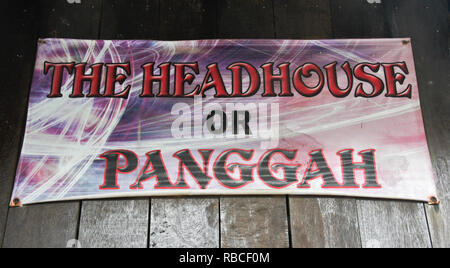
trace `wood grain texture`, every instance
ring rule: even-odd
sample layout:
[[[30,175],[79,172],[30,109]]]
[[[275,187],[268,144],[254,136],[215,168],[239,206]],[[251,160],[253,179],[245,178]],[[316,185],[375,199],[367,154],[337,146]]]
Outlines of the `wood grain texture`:
[[[221,221],[221,247],[289,247],[289,240],[286,201],[286,197],[220,197]],[[273,5],[272,1],[261,0],[259,1],[253,0],[247,1],[228,0],[224,1],[218,1],[218,7],[217,30],[218,38],[275,38],[275,33],[273,11]]]
[[[388,37],[389,33],[389,29],[387,26],[384,16],[384,7],[383,5],[384,1],[370,3],[366,0],[355,0],[351,1],[343,0],[332,0],[330,1],[332,16],[332,22],[334,31],[333,32],[335,38],[367,38]]]
[[[2,25],[9,25],[4,29],[0,52],[1,57],[0,70],[4,78],[0,84],[0,167],[2,171],[0,175],[0,244],[2,242],[7,220],[8,208],[10,201],[19,155],[21,148],[29,89],[34,65],[34,57],[36,49],[37,28],[35,22],[37,15],[37,7],[36,3],[22,0],[4,3],[4,8],[0,9],[0,18]]]
[[[17,245],[24,245],[28,244],[40,247],[50,246],[51,247],[65,247],[68,239],[76,239],[74,231],[78,223],[79,215],[80,202],[68,202],[63,205],[56,203],[52,204],[27,206],[23,212],[19,210],[10,210],[8,217],[8,226],[16,226],[18,222],[26,222],[23,228],[33,230],[33,235],[21,238]],[[56,37],[89,38],[94,39],[98,37],[99,21],[101,10],[100,0],[82,1],[81,4],[71,5],[62,0],[55,1],[43,0],[36,1],[37,14],[36,19],[33,23],[38,27],[38,37]],[[5,235],[14,237],[14,231],[9,227],[8,228]],[[37,41],[36,37],[30,43],[34,45]],[[31,71],[29,77],[23,77],[24,80],[32,78]],[[24,104],[20,109],[26,109],[28,105]],[[5,240],[5,246],[12,245]],[[33,60],[29,60],[31,64],[34,64]],[[28,91],[30,84],[27,84]]]
[[[151,211],[150,248],[218,248],[220,244],[219,239],[219,203],[217,198],[152,198]]]
[[[84,0],[80,3],[70,4],[65,0],[38,0],[41,11],[41,18],[39,21],[40,33],[40,37],[69,38],[84,38],[88,39],[97,38],[100,24],[101,8],[102,0]]]
[[[5,237],[3,243],[3,247],[10,248],[62,248],[67,246],[69,241],[76,238],[78,213],[79,207],[77,202],[66,202],[68,203],[46,204],[32,205],[24,207],[10,208]]]
[[[273,15],[273,2],[270,0],[249,0],[245,1],[237,0],[218,0],[217,7],[218,12],[217,17],[217,30],[220,38],[247,38],[275,38],[275,33]]]
[[[412,37],[426,131],[441,202],[439,206],[426,206],[426,219],[422,203],[325,198],[289,197],[289,213],[286,213],[286,199],[282,197],[232,197],[212,198],[198,198],[194,203],[190,198],[152,204],[161,214],[155,217],[154,222],[162,221],[161,230],[151,224],[151,228],[163,233],[155,233],[158,243],[155,247],[165,246],[174,233],[181,232],[187,248],[193,238],[172,226],[189,226],[193,222],[181,216],[198,211],[218,216],[219,210],[214,204],[220,206],[222,247],[285,247],[289,245],[287,215],[291,217],[292,246],[297,247],[355,247],[361,245],[365,247],[431,247],[427,231],[427,218],[431,233],[432,245],[438,247],[450,247],[450,197],[449,158],[450,138],[448,82],[448,44],[447,3],[443,0],[405,0],[383,1],[383,5],[369,4],[366,0],[348,1],[339,0],[325,1],[240,1],[236,0],[216,1],[162,1],[152,0],[140,1],[100,0],[82,1],[81,5],[69,5],[64,1],[8,1],[8,7],[1,11],[16,25],[7,30],[10,46],[0,52],[14,68],[9,80],[1,84],[0,147],[2,158],[0,168],[7,167],[0,177],[0,228],[4,230],[7,209],[1,204],[9,202],[9,192],[14,174],[25,118],[26,102],[31,75],[36,34],[32,34],[33,27],[40,27],[41,37],[156,39],[251,38],[329,38],[331,32],[336,37],[360,38],[365,37]],[[7,247],[65,247],[68,240],[75,237],[80,202],[71,202],[10,209],[7,229],[3,245]],[[149,199],[111,201],[83,201],[83,210],[86,214],[83,225],[93,224],[94,228],[80,229],[84,246],[146,246],[142,216],[149,214]],[[33,5],[25,6],[24,2],[33,3],[43,18],[33,19]],[[10,86],[18,89],[14,95],[1,94]],[[136,232],[121,224],[127,221],[142,231]],[[129,219],[128,213],[147,211],[136,215],[139,219]],[[196,242],[207,244],[203,232]],[[196,220],[204,224],[213,218],[203,217]],[[101,3],[103,2],[103,21],[99,24]],[[207,235],[213,237],[213,221]],[[360,227],[361,240],[356,230]],[[119,238],[126,233],[127,239]],[[174,209],[182,213],[175,215]],[[163,17],[159,17],[159,8]]]
[[[149,198],[137,198],[133,199],[105,200],[91,201],[93,200],[82,201],[82,212],[80,222],[80,242],[83,247],[102,247],[113,248],[136,247],[147,247],[148,243],[148,235],[149,205],[150,201]],[[133,1],[115,0],[113,1],[103,1],[102,6],[101,19],[98,23],[99,32],[97,33],[99,39],[118,39],[122,38],[135,39],[157,39],[159,1]]]
[[[134,199],[132,200],[106,200],[83,202],[80,219],[79,236],[79,240],[82,247],[91,248],[99,248],[103,247],[114,248],[147,248],[149,204],[149,199]]]
[[[103,1],[103,6],[100,33],[103,39],[146,39],[150,40],[158,38],[159,26],[159,0],[109,0],[107,1]]]
[[[200,247],[212,248],[219,247],[219,198],[201,198],[152,198],[150,229],[150,240],[149,247],[154,248],[181,247],[185,248]],[[216,37],[216,1],[200,0],[177,1],[173,0],[160,1],[159,5],[159,25],[158,38],[162,40],[205,39]]]
[[[40,17],[37,21],[39,29],[39,37],[72,38],[76,38],[97,39],[99,31],[101,8],[101,0],[96,0],[82,1],[81,4],[70,4],[66,1],[62,0],[53,1],[47,0],[39,0],[37,4],[40,8]],[[71,220],[70,224],[76,226],[78,225],[81,202],[74,202],[66,203],[66,210],[73,214],[64,217]],[[44,210],[55,211],[52,213],[48,213],[50,220],[52,217],[59,218],[62,214],[56,209],[60,205],[56,203],[52,204],[48,204],[42,208],[32,206],[37,214],[47,213],[39,210],[46,209]],[[53,220],[49,227],[57,230],[56,235],[63,230],[67,228],[66,223]],[[33,219],[26,219],[26,221],[34,222]],[[39,221],[34,224],[40,225]],[[30,228],[39,228],[34,226]]]
[[[354,199],[346,198],[315,198],[289,197],[290,207],[291,228],[292,238],[292,246],[296,248],[352,248],[361,247],[361,243],[359,235],[359,230],[356,204]]]
[[[291,239],[293,247],[361,247],[359,233],[356,204],[355,199],[332,198],[300,197],[294,197],[288,197],[290,217]],[[276,33],[278,37],[293,39],[308,39],[315,38],[328,39],[332,38],[332,30],[330,8],[328,0],[313,1],[284,1],[274,1]],[[310,148],[305,148],[306,151],[318,148],[319,144],[309,144]],[[294,144],[282,144],[288,148],[297,146]]]
[[[423,204],[415,202],[397,201],[396,202],[380,200],[361,200],[357,203],[359,216],[362,245],[368,248],[377,248],[381,247],[386,248],[402,248],[431,247],[427,227],[427,223],[423,213],[418,213],[418,211],[423,211]]]
[[[221,231],[221,246],[224,248],[254,248],[258,247],[267,248],[271,247],[276,248],[282,248],[289,247],[289,240],[286,203],[286,197],[231,197],[229,198],[221,198],[220,209]]]
[[[210,39],[215,37],[216,31],[216,1],[212,0],[189,0],[185,1],[171,0],[160,1],[160,10],[159,22],[160,20],[159,35],[160,39],[165,40],[180,40],[203,39]]]
[[[298,39],[316,39],[331,38],[332,34],[330,8],[329,0],[308,0],[304,1],[292,0],[281,0],[279,1],[274,1],[275,33],[277,38]]]
[[[448,2],[443,0],[433,1],[429,0],[423,1],[412,0],[414,1],[390,1],[386,3],[387,19],[393,36],[398,37],[408,36],[412,38],[416,69],[425,128],[438,190],[438,196],[441,200],[440,206],[433,206],[425,205],[428,219],[433,247],[450,247],[450,151],[450,108],[449,81],[450,75],[449,71],[450,60],[448,47]]]
[[[422,203],[414,203],[398,201],[382,201],[358,200],[357,203],[361,236],[361,242],[363,247],[392,247],[398,245],[424,247],[429,246],[427,231],[426,220]],[[385,1],[371,4],[364,0],[352,1],[352,2],[342,0],[338,1],[331,1],[331,9],[333,21],[333,32],[335,37],[355,38],[374,37],[391,37],[391,31],[385,20],[386,15],[384,11],[386,7],[384,5]],[[408,221],[407,227],[401,222],[392,222],[393,215],[399,220]],[[379,224],[391,222],[389,226]],[[414,233],[404,232],[411,229]]]

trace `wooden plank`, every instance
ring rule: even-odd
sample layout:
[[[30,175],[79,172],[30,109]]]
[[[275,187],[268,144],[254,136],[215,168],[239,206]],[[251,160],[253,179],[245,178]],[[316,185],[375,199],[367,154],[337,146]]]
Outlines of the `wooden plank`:
[[[450,98],[448,94],[449,84],[449,73],[448,28],[447,18],[448,14],[448,1],[419,1],[413,1],[392,1],[386,2],[387,17],[393,36],[398,37],[411,37],[419,86],[421,103],[428,143],[438,189],[438,196],[441,200],[440,206],[425,205],[426,209],[433,247],[450,247],[450,156],[449,152],[450,144]]]
[[[290,197],[290,212],[292,239],[292,246],[296,248],[310,247],[319,248],[327,247],[352,248],[361,246],[358,223],[356,204],[355,199],[343,198],[314,198]]]
[[[219,203],[217,198],[152,198],[151,211],[150,248],[219,248]]]
[[[140,0],[109,0],[103,2],[103,9],[100,33],[103,39],[154,39],[158,39],[159,23],[159,0],[148,0],[144,1]]]
[[[163,247],[219,247],[219,198],[200,198],[152,198],[150,228],[150,247],[154,248]],[[216,34],[216,21],[215,17],[216,11],[215,1],[194,0],[186,1],[171,1],[160,1],[160,14],[159,39],[166,40],[197,39],[215,38]]]
[[[245,1],[235,0],[219,0],[217,6],[217,31],[219,35],[219,38],[247,38],[275,38],[275,33],[273,15],[273,4],[271,0],[249,0]]]
[[[289,231],[288,233],[286,197],[236,197],[220,197],[221,225],[221,247],[289,247]],[[218,1],[217,26],[217,30],[218,38],[272,38],[276,37],[275,33],[272,1],[262,0],[241,1],[237,0],[228,0],[224,1]]]
[[[94,201],[90,200],[82,201],[82,208],[79,234],[81,246],[86,247],[147,247],[148,243],[148,223],[149,219],[150,201],[148,197],[143,199],[115,200],[102,200]],[[132,39],[157,39],[158,20],[157,22],[159,8],[158,1],[141,1],[115,0],[113,1],[103,1],[102,10],[103,15],[99,23],[101,31],[97,34],[99,39],[119,39],[123,38]]]
[[[105,247],[112,248],[147,248],[149,205],[149,199],[145,199],[121,200],[104,200],[84,202],[82,207],[79,234],[79,241],[82,247],[91,248],[101,248]]]
[[[38,246],[44,246],[48,245],[52,246],[65,247],[67,242],[68,232],[71,232],[70,239],[76,238],[72,231],[78,225],[80,202],[66,202],[62,209],[60,204],[32,205],[23,208],[11,209],[8,218],[8,227],[6,231],[6,237],[14,237],[14,230],[13,226],[20,222],[26,222],[25,227],[37,233],[28,237],[22,236],[13,244],[5,240],[6,247],[8,244],[18,246],[30,244]],[[38,36],[45,37],[97,38],[99,26],[98,15],[100,12],[100,0],[84,1],[80,4],[68,4],[65,0],[54,1],[42,0],[36,2],[37,14],[40,14],[33,23],[39,27]],[[21,114],[27,107],[26,103],[17,104],[18,109],[16,114],[17,118],[21,119],[20,123],[24,125],[25,119]],[[19,83],[26,83],[26,93],[28,94],[31,76],[31,70],[29,76],[20,76]],[[34,48],[37,41],[36,36],[33,36],[33,40],[29,40],[27,45]],[[14,92],[21,101],[25,101],[28,99],[19,91]],[[28,57],[29,64],[34,65],[34,60]],[[17,128],[16,131],[19,131],[23,136],[23,128]],[[35,215],[44,215],[47,217],[39,217]],[[25,8],[30,2],[26,1]],[[63,214],[65,219],[61,220]]]
[[[159,36],[161,40],[178,40],[207,39],[214,38],[216,33],[216,1],[206,0],[188,0],[184,1],[174,0],[165,0],[160,2],[160,12],[159,21],[160,19]]]
[[[3,25],[9,25],[4,30],[0,53],[2,60],[0,64],[0,72],[9,79],[4,79],[0,85],[0,167],[2,171],[0,178],[0,243],[3,241],[7,220],[8,209],[15,176],[18,159],[22,142],[29,88],[34,66],[34,58],[36,47],[37,28],[34,22],[36,20],[38,12],[38,7],[35,2],[31,2],[20,0],[18,1],[7,1],[0,11],[0,19]]]
[[[308,0],[304,1],[290,0],[281,0],[279,1],[274,1],[275,29],[277,38],[296,39],[316,39],[331,38],[332,34],[330,8],[329,0]]]
[[[325,198],[299,197],[289,196],[289,202],[290,223],[291,231],[292,247],[360,247],[359,231],[356,204],[355,199],[345,198]],[[329,0],[311,1],[302,1],[284,0],[274,2],[276,32],[278,38],[301,39],[310,39],[315,38],[326,39],[332,38],[332,30]]]
[[[68,203],[46,204],[42,204],[17,208],[10,208],[9,213],[6,231],[3,243],[3,247],[10,248],[61,248],[70,245],[71,240],[76,239],[77,227],[77,220],[79,207],[77,203],[70,202]]]
[[[65,0],[38,0],[41,10],[42,18],[39,22],[40,32],[40,37],[71,38],[83,38],[90,39],[98,37],[102,0],[85,0],[78,2],[71,3]]]
[[[228,198],[221,198],[220,209],[221,233],[221,246],[225,248],[245,247],[246,248],[266,248],[270,247],[277,248],[289,247],[289,240],[286,201],[286,197],[230,197]]]
[[[357,203],[359,218],[359,223],[361,235],[361,240],[363,247],[376,247],[389,248],[412,247],[429,247],[431,246],[423,204],[418,202],[398,201],[374,200],[358,200]]]
[[[384,16],[383,1],[375,1],[359,0],[351,1],[339,0],[335,1],[330,1],[332,16],[332,22],[334,31],[334,38],[367,38],[388,37],[389,33],[389,29],[387,26]]]
[[[401,201],[378,201],[358,200],[357,203],[361,236],[361,242],[364,247],[376,246],[377,247],[395,247],[410,246],[425,247],[429,246],[429,242],[425,220],[423,205],[418,203]],[[385,22],[384,5],[385,1],[380,3],[361,0],[349,2],[344,0],[340,1],[331,1],[331,7],[333,26],[333,32],[335,37],[357,38],[372,37],[391,37],[390,30]],[[393,221],[391,217],[395,217],[398,221]],[[389,227],[383,223],[390,223]]]
[[[397,202],[381,200],[360,200],[358,203],[358,208],[361,232],[361,239],[364,247],[371,248],[371,247],[396,248],[431,247],[431,245],[428,234],[426,219],[422,213],[418,213],[418,211],[423,211],[423,204],[415,202]]]

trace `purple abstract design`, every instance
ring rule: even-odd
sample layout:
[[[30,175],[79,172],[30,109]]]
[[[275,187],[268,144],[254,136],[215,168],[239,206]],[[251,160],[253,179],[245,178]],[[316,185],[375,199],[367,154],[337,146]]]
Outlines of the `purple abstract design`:
[[[131,196],[221,194],[288,194],[357,196],[428,201],[436,192],[421,113],[411,43],[402,43],[403,39],[336,40],[214,40],[192,41],[154,41],[42,39],[39,44],[30,96],[24,141],[18,166],[12,199],[19,199],[21,204],[25,204],[61,200]],[[235,190],[226,189],[214,179],[203,191],[189,176],[187,183],[192,188],[172,190],[154,189],[155,179],[144,182],[144,190],[128,189],[136,179],[145,160],[145,153],[152,150],[161,150],[171,180],[177,180],[178,160],[171,156],[177,151],[188,148],[196,159],[202,159],[197,149],[214,148],[213,160],[222,152],[230,148],[255,149],[255,155],[251,163],[255,163],[265,150],[259,149],[260,140],[238,139],[210,140],[203,138],[172,138],[171,126],[176,117],[170,112],[174,104],[182,102],[192,106],[194,99],[150,98],[139,98],[143,76],[141,65],[154,61],[156,66],[163,62],[198,62],[201,72],[192,85],[201,83],[208,64],[215,62],[219,64],[226,87],[231,89],[231,74],[224,67],[236,61],[245,61],[257,67],[267,62],[274,62],[274,66],[289,61],[293,67],[312,61],[320,67],[337,60],[339,65],[347,61],[353,66],[361,62],[394,62],[405,61],[409,69],[405,84],[411,84],[413,89],[412,98],[388,98],[381,96],[374,98],[335,98],[324,88],[323,93],[313,98],[306,98],[297,94],[291,98],[264,98],[257,94],[251,98],[227,99],[208,99],[217,103],[242,102],[279,104],[279,148],[295,149],[299,151],[295,162],[302,165],[298,177],[300,181],[309,160],[308,152],[321,148],[337,178],[342,181],[341,166],[336,152],[348,148],[354,149],[356,160],[360,159],[356,152],[372,148],[376,150],[378,180],[383,187],[379,189],[321,189],[321,180],[311,181],[311,189],[298,189],[295,184],[283,189],[272,189],[259,180]],[[61,98],[47,98],[51,84],[51,75],[44,75],[44,61],[55,62],[85,62],[89,64],[100,62],[130,62],[132,74],[117,90],[132,86],[129,99],[113,98],[69,98],[74,77],[64,76]],[[140,165],[136,171],[119,176],[121,188],[117,190],[99,190],[104,178],[105,162],[99,155],[113,149],[128,149],[138,154]],[[347,80],[343,72],[339,72],[338,82],[344,84]],[[364,173],[355,171],[356,179],[361,182]]]

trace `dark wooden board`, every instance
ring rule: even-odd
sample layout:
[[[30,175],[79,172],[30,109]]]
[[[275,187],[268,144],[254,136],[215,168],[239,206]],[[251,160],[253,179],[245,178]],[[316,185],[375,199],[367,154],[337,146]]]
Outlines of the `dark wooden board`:
[[[157,39],[159,30],[159,0],[109,0],[103,2],[101,25],[100,33],[103,39]]]
[[[93,39],[97,38],[99,32],[102,0],[84,0],[79,3],[75,2],[71,4],[66,0],[37,0],[41,9],[41,18],[39,22],[40,32],[40,37],[70,38]]]
[[[275,38],[275,32],[273,12],[273,1],[269,0],[248,0],[244,1],[236,0],[219,0],[217,3],[217,28],[218,38],[226,38],[235,39],[244,38],[248,39],[253,38]]]
[[[27,41],[23,46],[32,48],[34,53],[37,37],[52,37],[90,38],[95,40],[98,36],[99,22],[99,16],[101,8],[101,0],[84,1],[80,4],[69,4],[64,0],[52,1],[46,0],[36,1],[36,19],[33,23],[37,23],[38,34]],[[60,204],[32,205],[22,208],[11,209],[8,218],[8,225],[7,236],[11,232],[12,238],[14,233],[11,228],[19,222],[26,222],[23,228],[34,230],[36,241],[33,240],[36,246],[46,243],[52,246],[65,247],[67,241],[59,241],[66,239],[68,230],[73,230],[78,224],[80,201],[64,203],[63,210],[67,212],[61,213]],[[28,106],[26,102],[33,70],[31,66],[31,69],[27,76],[21,76],[14,80],[20,83],[24,83],[23,87],[26,94],[21,96],[22,103],[18,104],[14,112],[22,125],[25,121],[24,115]],[[29,58],[26,63],[34,66],[34,58]],[[23,126],[15,128],[19,131],[21,137],[23,134]],[[12,153],[17,161],[20,152],[18,151]],[[16,246],[27,246],[27,243],[19,243],[11,245]],[[65,215],[66,220],[60,220],[61,215]],[[45,217],[37,217],[34,215],[45,215]],[[15,169],[10,173],[15,174]],[[51,223],[51,225],[46,224],[46,222]],[[71,239],[76,238],[72,235]],[[51,239],[56,241],[49,242]]]
[[[22,0],[6,2],[0,11],[0,19],[3,25],[9,25],[4,28],[0,53],[1,57],[0,72],[4,78],[0,84],[0,154],[1,158],[0,165],[2,172],[0,176],[0,245],[3,240],[3,236],[5,232],[8,211],[11,195],[24,128],[28,95],[34,64],[34,58],[36,47],[37,28],[35,22],[37,18],[38,7],[36,3]]]
[[[303,1],[293,0],[282,0],[278,1],[274,1],[274,10],[275,24],[276,38],[287,39],[318,39],[331,38],[332,36],[330,5],[329,0],[307,0]]]
[[[389,29],[384,18],[384,12],[383,1],[378,1],[356,0],[351,1],[341,0],[330,0],[332,15],[333,32],[335,38],[370,38],[389,37]]]
[[[42,204],[23,207],[10,208],[9,213],[6,231],[3,243],[3,247],[10,248],[61,248],[73,245],[76,238],[79,207],[79,202],[71,202],[67,203]]]
[[[450,97],[449,93],[450,70],[448,34],[448,1],[442,0],[420,0],[398,1],[386,1],[387,20],[394,37],[411,37],[414,56],[424,123],[438,190],[438,196],[441,200],[440,206],[425,205],[426,209],[433,247],[450,247],[450,152]]]

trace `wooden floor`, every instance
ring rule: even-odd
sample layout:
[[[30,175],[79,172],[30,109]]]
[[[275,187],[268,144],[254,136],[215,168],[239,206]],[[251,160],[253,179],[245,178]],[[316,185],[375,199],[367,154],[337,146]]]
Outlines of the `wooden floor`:
[[[0,239],[3,247],[65,247],[76,243],[75,238],[84,247],[450,247],[450,125],[448,4],[446,0],[176,0],[15,0],[2,2],[1,15],[2,31],[0,102]],[[290,197],[286,196],[248,197],[154,198],[64,202],[28,206],[21,208],[8,208],[26,117],[27,99],[33,68],[37,37],[56,37],[102,39],[158,39],[162,40],[228,38],[275,38],[298,39],[337,38],[412,37],[421,100],[427,136],[441,201],[440,207],[415,202],[388,201],[346,198]]]

